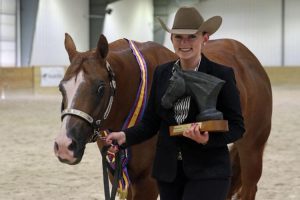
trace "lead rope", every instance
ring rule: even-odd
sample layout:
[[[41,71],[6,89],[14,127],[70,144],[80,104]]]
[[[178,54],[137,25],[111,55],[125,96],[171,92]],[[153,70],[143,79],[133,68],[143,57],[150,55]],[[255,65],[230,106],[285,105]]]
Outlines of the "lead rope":
[[[105,200],[115,200],[116,194],[117,193],[119,178],[120,180],[122,172],[122,168],[121,157],[122,151],[117,151],[119,152],[115,153],[115,163],[114,178],[113,178],[111,194],[110,193],[109,184],[108,173],[109,167],[107,163],[106,157],[108,152],[109,146],[104,146],[101,151],[102,157],[103,176],[104,189],[105,195]]]
[[[104,186],[104,190],[106,191],[105,200],[114,200],[115,196],[115,190],[120,200],[124,200],[127,198],[128,190],[130,183],[129,175],[127,169],[128,159],[129,161],[128,153],[128,149],[124,149],[120,148],[116,141],[113,141],[113,145],[112,143],[111,146],[105,146],[101,149],[100,150],[102,157],[102,162]],[[114,176],[114,178],[112,182],[112,188],[113,186],[111,193],[112,194],[109,198],[109,190],[108,173],[107,173],[109,169],[110,173]],[[99,136],[98,138],[104,141],[105,141],[108,134],[109,134],[109,130],[104,130],[99,132]],[[112,145],[112,147],[117,147],[117,153],[110,152],[109,149]]]

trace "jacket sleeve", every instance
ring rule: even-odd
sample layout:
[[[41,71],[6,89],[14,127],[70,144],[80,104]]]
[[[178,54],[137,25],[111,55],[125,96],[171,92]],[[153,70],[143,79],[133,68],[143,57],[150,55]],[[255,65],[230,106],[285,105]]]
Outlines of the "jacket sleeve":
[[[217,109],[222,112],[225,120],[228,120],[229,130],[228,132],[220,133],[222,132],[214,133],[210,133],[208,142],[205,146],[206,148],[213,147],[217,147],[224,146],[237,140],[242,137],[245,131],[243,118],[241,108],[240,98],[239,91],[236,85],[236,82],[234,72],[232,68],[228,68],[225,70],[224,79],[226,81],[221,90],[218,97],[217,105]]]
[[[160,118],[156,112],[156,104],[155,100],[157,88],[157,80],[159,75],[158,70],[158,66],[155,70],[153,77],[153,80],[149,97],[147,105],[145,111],[144,116],[143,116],[141,121],[136,125],[130,128],[124,130],[126,137],[126,144],[122,145],[122,147],[125,147],[140,143],[154,136],[158,132],[160,125]]]

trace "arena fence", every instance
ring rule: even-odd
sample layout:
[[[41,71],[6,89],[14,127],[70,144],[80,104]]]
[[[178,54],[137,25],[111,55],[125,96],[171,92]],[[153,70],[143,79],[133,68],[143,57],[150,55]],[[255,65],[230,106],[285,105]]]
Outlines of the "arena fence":
[[[265,67],[265,69],[271,81],[272,86],[273,85],[292,84],[299,84],[300,82],[300,66],[296,66],[298,67]]]
[[[0,66],[0,91],[1,95],[5,94],[16,93],[47,94],[58,94],[58,83],[62,78],[65,71],[66,67],[62,66],[34,66],[34,67],[2,68]],[[298,67],[265,67],[265,69],[270,78],[272,85],[283,84],[300,84],[300,66]]]
[[[0,90],[1,94],[20,93],[43,94],[58,94],[58,86],[57,88],[59,82],[63,77],[66,67],[62,66],[54,66],[56,67],[48,66],[37,66],[33,67],[3,68],[0,67]]]

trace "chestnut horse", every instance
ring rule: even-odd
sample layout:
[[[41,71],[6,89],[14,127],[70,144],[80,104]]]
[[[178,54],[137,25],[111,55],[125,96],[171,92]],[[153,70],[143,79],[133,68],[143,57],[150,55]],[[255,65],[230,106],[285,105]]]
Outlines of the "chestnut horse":
[[[60,161],[69,164],[76,164],[80,162],[84,153],[85,145],[92,139],[95,124],[102,129],[120,130],[134,102],[140,81],[140,70],[136,60],[130,49],[127,41],[123,39],[109,44],[104,36],[100,36],[96,49],[85,52],[78,52],[72,38],[66,33],[65,46],[71,63],[67,70],[63,79],[60,84],[60,89],[63,99],[62,108],[69,110],[62,115],[62,126],[59,134],[55,140],[54,151]],[[204,48],[204,54],[212,60],[233,68],[235,72],[238,87],[240,91],[242,110],[245,120],[246,132],[243,138],[234,144],[231,151],[233,173],[232,184],[228,199],[235,195],[238,199],[249,200],[255,199],[257,184],[261,176],[263,150],[271,130],[272,98],[270,82],[263,68],[257,59],[247,48],[237,41],[227,39],[208,41]],[[155,180],[151,178],[151,169],[155,151],[156,137],[145,142],[131,147],[131,156],[128,165],[128,171],[131,182],[128,199],[137,200],[153,200],[158,198],[158,192]],[[146,61],[148,72],[148,78],[147,82],[150,87],[155,66],[177,59],[176,55],[161,45],[151,42],[145,43],[135,43]],[[103,148],[103,141],[97,140],[98,147]],[[103,116],[107,114],[111,105],[111,108],[107,118]],[[112,87],[114,80],[117,88]],[[101,125],[94,122],[101,120]],[[108,103],[113,99],[112,104]]]

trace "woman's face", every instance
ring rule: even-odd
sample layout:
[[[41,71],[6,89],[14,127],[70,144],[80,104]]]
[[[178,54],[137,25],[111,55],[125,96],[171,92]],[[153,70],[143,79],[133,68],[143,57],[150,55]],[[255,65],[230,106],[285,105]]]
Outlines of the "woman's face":
[[[173,34],[172,33],[171,38],[175,52],[179,57],[179,58],[183,60],[198,59],[201,53],[203,43],[207,41],[208,39],[208,35],[206,34],[203,35],[202,33],[197,33],[195,34]]]

